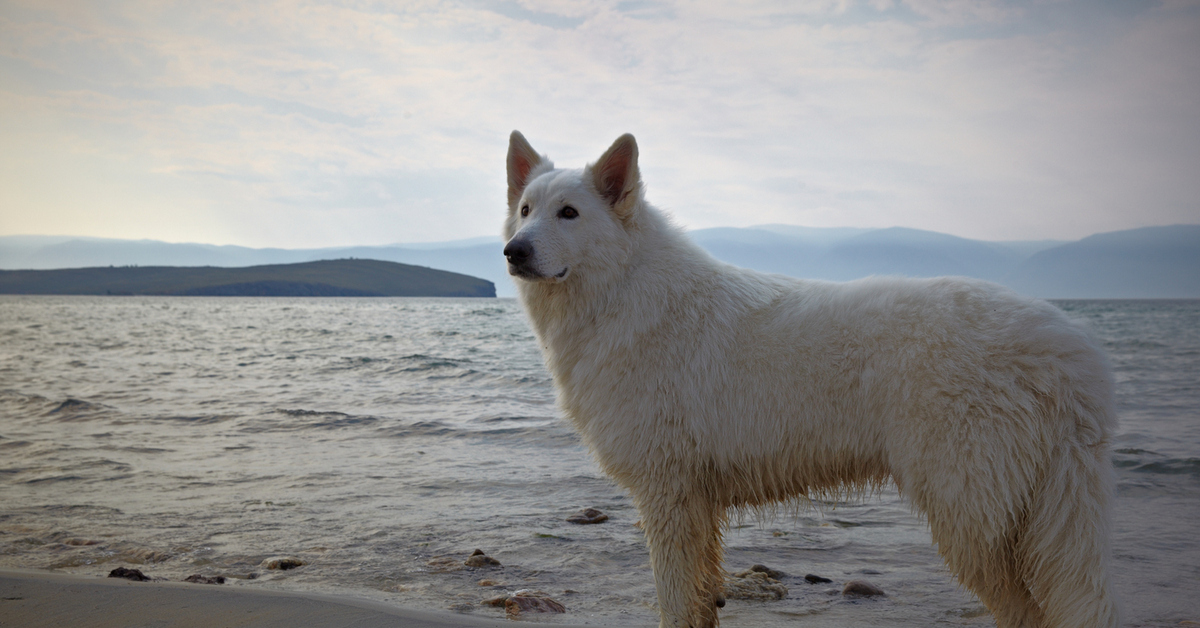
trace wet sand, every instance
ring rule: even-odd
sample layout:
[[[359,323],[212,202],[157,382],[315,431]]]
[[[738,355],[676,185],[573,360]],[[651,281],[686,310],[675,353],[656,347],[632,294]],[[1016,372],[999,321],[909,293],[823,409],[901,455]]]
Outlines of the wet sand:
[[[135,582],[113,578],[97,578],[24,570],[0,570],[0,627],[73,626],[95,628],[171,627],[176,628],[282,628],[286,627],[357,628],[406,628],[493,627],[512,625],[508,621],[480,618],[462,614],[425,612],[402,609],[371,600],[316,594],[243,589],[237,586],[196,584],[172,582]],[[561,625],[535,621],[528,623],[548,628]]]

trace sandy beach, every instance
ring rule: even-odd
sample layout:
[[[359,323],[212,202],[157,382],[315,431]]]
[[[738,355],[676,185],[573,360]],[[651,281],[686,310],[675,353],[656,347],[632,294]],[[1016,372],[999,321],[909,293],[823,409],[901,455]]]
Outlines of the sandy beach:
[[[135,582],[114,578],[94,578],[27,570],[0,570],[0,627],[72,626],[92,628],[170,627],[175,628],[302,627],[407,628],[490,627],[507,625],[511,622],[473,617],[468,615],[407,610],[370,600],[315,594],[241,589],[236,586],[194,584],[174,582]],[[535,621],[536,625],[552,628],[559,625]]]

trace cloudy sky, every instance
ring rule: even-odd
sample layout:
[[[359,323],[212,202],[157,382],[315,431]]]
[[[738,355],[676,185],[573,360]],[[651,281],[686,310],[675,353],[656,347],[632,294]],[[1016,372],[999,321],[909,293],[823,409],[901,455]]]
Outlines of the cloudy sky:
[[[690,228],[780,223],[814,226],[914,227],[985,239],[1065,239],[1138,226],[1200,222],[1200,1],[1109,0],[1004,2],[961,0],[776,1],[750,2],[506,0],[202,2],[0,1],[0,234],[80,235],[265,246],[304,247],[446,240],[497,234],[504,202],[504,155],[510,130],[519,129],[562,168],[593,161],[621,132],[636,134],[650,200]]]

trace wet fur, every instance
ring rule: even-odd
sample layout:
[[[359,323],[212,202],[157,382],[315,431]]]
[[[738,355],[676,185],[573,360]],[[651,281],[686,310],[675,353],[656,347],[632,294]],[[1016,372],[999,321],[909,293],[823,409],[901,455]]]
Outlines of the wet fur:
[[[1104,357],[1086,333],[1056,308],[994,284],[965,278],[910,279],[874,277],[846,283],[807,281],[736,268],[711,258],[643,198],[636,141],[624,135],[594,164],[580,170],[558,170],[514,131],[508,156],[509,204],[504,230],[511,271],[557,387],[560,404],[606,473],[630,491],[643,520],[658,596],[662,627],[715,627],[722,583],[722,534],[730,509],[754,509],[783,501],[866,490],[891,481],[929,522],[933,539],[951,571],[990,608],[1000,628],[1112,627],[1119,620],[1108,572],[1109,505],[1113,488],[1109,441],[1115,428],[1111,377]]]

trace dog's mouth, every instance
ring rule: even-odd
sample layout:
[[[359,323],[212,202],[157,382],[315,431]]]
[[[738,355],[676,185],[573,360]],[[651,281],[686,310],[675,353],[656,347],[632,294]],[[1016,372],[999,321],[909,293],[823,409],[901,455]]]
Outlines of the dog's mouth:
[[[524,266],[514,265],[510,263],[508,266],[508,271],[510,275],[521,278],[531,280],[536,280],[541,278],[542,276],[534,270]]]
[[[546,275],[524,265],[516,265],[509,263],[508,268],[509,274],[524,279],[534,281],[545,281],[558,282],[563,280],[570,274],[570,266],[565,267],[558,273],[551,275]]]

